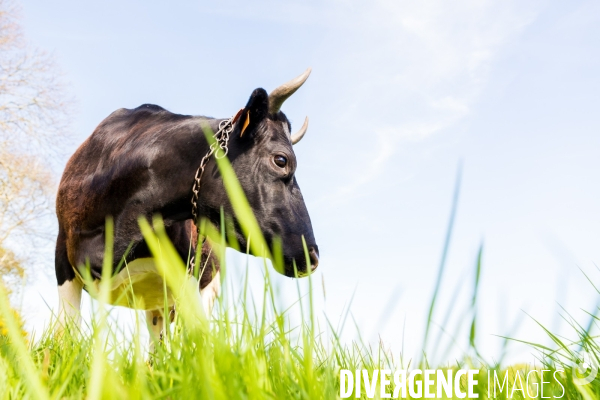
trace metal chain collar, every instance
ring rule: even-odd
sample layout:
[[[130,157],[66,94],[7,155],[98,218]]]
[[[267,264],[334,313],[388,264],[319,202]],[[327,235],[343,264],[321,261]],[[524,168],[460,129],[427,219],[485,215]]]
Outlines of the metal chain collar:
[[[192,207],[192,214],[194,219],[194,223],[198,223],[198,201],[201,182],[205,167],[213,153],[216,158],[222,158],[226,156],[228,152],[228,142],[230,133],[233,131],[233,125],[239,114],[239,111],[236,116],[220,122],[218,131],[214,134],[215,142],[211,144],[208,152],[202,159],[199,167],[196,172],[194,182],[192,189],[192,197],[191,201]]]

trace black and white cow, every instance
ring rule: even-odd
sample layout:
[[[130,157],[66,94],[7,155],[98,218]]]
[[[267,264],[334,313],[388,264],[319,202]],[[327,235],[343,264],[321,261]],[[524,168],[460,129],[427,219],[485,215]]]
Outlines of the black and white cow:
[[[162,329],[163,285],[138,226],[138,217],[162,216],[169,236],[183,260],[187,259],[191,248],[194,255],[197,239],[191,203],[195,173],[209,148],[203,129],[207,123],[215,133],[223,119],[174,114],[156,105],[143,105],[134,109],[119,109],[105,119],[71,157],[62,176],[56,202],[59,229],[56,246],[55,265],[59,296],[59,322],[62,327],[67,319],[78,319],[83,283],[81,270],[88,265],[90,274],[97,283],[100,279],[105,243],[105,220],[108,215],[114,219],[114,274],[112,282],[113,300],[123,299],[119,305],[146,310],[150,328],[157,338]],[[297,162],[292,146],[302,138],[307,129],[308,118],[297,133],[290,134],[291,124],[280,108],[284,101],[304,83],[310,73],[310,68],[305,73],[281,86],[269,94],[262,88],[255,89],[233,125],[228,144],[228,156],[270,247],[276,238],[281,239],[286,276],[294,277],[294,263],[300,276],[318,265],[318,251],[308,212],[295,176]],[[198,218],[204,217],[219,227],[221,207],[233,221],[234,233],[242,249],[246,247],[246,240],[237,223],[214,158],[211,157],[204,171],[197,202]],[[217,265],[217,270],[206,267],[199,283],[204,308],[209,316],[215,298],[219,292],[218,264],[208,259],[211,249],[204,245],[203,260]],[[136,299],[118,294],[132,286]],[[303,239],[307,245],[310,261],[306,261]],[[124,258],[127,268],[116,269],[117,265]]]

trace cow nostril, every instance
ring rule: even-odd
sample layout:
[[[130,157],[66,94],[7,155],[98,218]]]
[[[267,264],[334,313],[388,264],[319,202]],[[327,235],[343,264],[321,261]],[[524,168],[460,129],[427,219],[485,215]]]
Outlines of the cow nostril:
[[[309,255],[311,263],[311,270],[314,271],[317,267],[319,263],[319,256],[317,251],[314,247],[310,247],[309,250]]]

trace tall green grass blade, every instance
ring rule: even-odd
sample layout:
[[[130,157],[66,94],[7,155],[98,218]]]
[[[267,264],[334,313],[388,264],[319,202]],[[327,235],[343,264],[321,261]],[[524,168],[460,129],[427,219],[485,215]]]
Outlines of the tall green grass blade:
[[[99,307],[98,310],[99,320],[93,336],[94,348],[91,369],[91,374],[88,395],[90,400],[100,399],[104,393],[103,387],[106,383],[106,377],[107,363],[105,351],[105,343],[102,336],[106,329],[107,317],[107,312],[106,307],[110,302],[110,289],[112,276],[113,260],[113,221],[111,217],[107,217],[105,225],[105,248],[102,269],[102,279],[99,286],[99,290],[97,298]]]
[[[469,343],[471,347],[475,352],[477,356],[481,358],[481,356],[478,350],[475,342],[476,336],[477,310],[477,300],[481,271],[483,248],[483,244],[481,244],[478,252],[475,271],[475,275],[473,289],[473,293],[471,303],[471,311],[473,316],[470,329]]]
[[[20,373],[20,379],[24,382],[26,387],[32,398],[42,400],[49,399],[48,391],[41,378],[41,374],[36,367],[27,347],[24,336],[10,304],[8,294],[2,282],[0,280],[0,316],[7,330],[8,338],[10,341],[10,346],[18,360],[17,367]]]
[[[227,157],[219,155],[220,150],[217,150],[215,157],[228,197],[245,237],[251,239],[250,246],[252,254],[273,260],[266,242],[259,225],[240,184],[236,176],[232,166]],[[212,145],[216,143],[212,131],[207,124],[203,129],[208,142]],[[278,272],[283,273],[283,265],[273,265]]]
[[[442,278],[444,273],[447,257],[449,250],[451,237],[458,204],[462,171],[461,165],[459,165],[456,181],[450,216],[440,263],[433,293],[429,308],[425,330],[423,342],[421,347],[424,352],[427,347],[428,339],[437,298],[441,287]]]
[[[152,228],[145,218],[141,217],[138,220],[142,234],[153,256],[157,269],[166,283],[173,292],[176,303],[186,305],[182,307],[178,307],[178,313],[182,313],[186,322],[195,328],[206,331],[206,319],[202,310],[200,298],[197,287],[191,279],[188,279],[187,273],[187,269],[176,250],[168,238],[164,225],[160,217],[154,216]]]

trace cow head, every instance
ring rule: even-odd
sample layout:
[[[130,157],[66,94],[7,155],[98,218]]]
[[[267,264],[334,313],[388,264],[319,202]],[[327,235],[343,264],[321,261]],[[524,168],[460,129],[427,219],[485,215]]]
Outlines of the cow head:
[[[290,96],[305,82],[311,72],[310,67],[305,73],[279,87],[269,94],[262,88],[255,89],[241,112],[229,139],[228,156],[268,244],[272,248],[275,241],[280,240],[282,249],[286,276],[295,276],[294,261],[299,276],[306,275],[309,267],[313,271],[318,265],[319,255],[308,212],[295,176],[297,161],[293,147],[305,134],[308,124],[308,118],[296,133],[290,135],[291,125],[284,113],[280,111],[281,105]],[[233,217],[236,237],[242,248],[246,247],[246,240],[235,220],[229,201],[223,197],[224,193],[221,178],[215,166],[204,175],[199,201],[206,215],[212,215],[213,222],[218,222],[217,215],[223,205],[226,215]],[[307,265],[304,249],[303,237],[309,253],[310,265]]]

